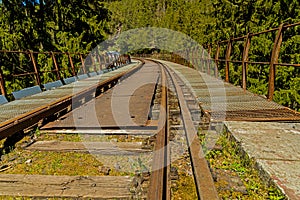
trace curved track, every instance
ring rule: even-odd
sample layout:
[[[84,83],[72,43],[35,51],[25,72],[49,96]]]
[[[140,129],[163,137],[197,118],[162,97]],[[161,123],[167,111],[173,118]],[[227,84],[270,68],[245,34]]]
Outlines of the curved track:
[[[202,151],[197,135],[197,130],[194,125],[182,90],[179,84],[180,80],[167,66],[157,61],[146,60],[142,61],[143,65],[112,77],[102,83],[85,90],[71,97],[64,97],[63,102],[68,102],[65,106],[74,105],[74,100],[82,102],[83,98],[87,103],[73,107],[72,111],[41,127],[42,133],[55,135],[71,135],[80,133],[82,141],[45,140],[45,137],[38,137],[25,146],[25,152],[54,152],[58,153],[70,152],[89,153],[96,157],[102,164],[100,174],[106,176],[92,177],[92,185],[102,184],[104,188],[109,188],[116,192],[113,194],[107,194],[102,190],[90,192],[90,186],[85,185],[84,181],[77,181],[74,187],[63,188],[57,189],[65,192],[58,192],[45,180],[49,180],[58,186],[62,180],[69,179],[79,180],[73,176],[26,175],[26,179],[34,180],[40,183],[36,187],[47,188],[47,192],[43,192],[39,189],[34,190],[35,184],[28,182],[16,190],[18,195],[12,190],[0,191],[4,195],[13,196],[17,195],[35,197],[58,197],[115,198],[174,199],[172,191],[172,182],[176,168],[172,166],[174,150],[174,134],[170,133],[175,126],[172,112],[178,113],[179,125],[185,134],[183,143],[185,147],[182,151],[189,154],[187,161],[192,164],[193,179],[195,190],[199,199],[217,199],[218,196],[213,184],[213,180]],[[8,179],[20,179],[13,169],[6,172],[11,175],[0,176],[0,184],[5,182],[7,187],[21,186],[15,182],[7,183]],[[27,118],[38,119],[28,123],[28,127],[48,116],[39,114],[39,112],[29,112]],[[104,88],[109,89],[89,101],[90,93],[97,92],[97,88]],[[140,168],[136,167],[132,172],[127,166],[128,161],[139,164]],[[110,176],[110,171],[117,171],[117,168],[123,172],[116,176]],[[120,188],[110,184],[119,182],[126,186]],[[52,114],[64,109],[54,110],[46,105]],[[171,104],[176,101],[176,112]],[[85,137],[94,137],[92,141],[88,141]],[[131,74],[125,79],[121,77],[125,74]],[[104,168],[109,168],[106,173],[102,174]],[[29,183],[30,192],[25,188]],[[111,89],[109,84],[117,85]],[[19,122],[14,124],[19,128]],[[29,114],[35,114],[34,118]],[[120,174],[131,175],[126,176]]]

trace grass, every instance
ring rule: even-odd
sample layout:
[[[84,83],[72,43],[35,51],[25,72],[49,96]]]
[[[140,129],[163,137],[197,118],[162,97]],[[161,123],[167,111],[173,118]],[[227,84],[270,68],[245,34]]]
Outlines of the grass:
[[[150,136],[140,136],[120,135],[100,135],[72,134],[58,134],[44,133],[39,136],[39,140],[43,140],[47,141],[52,140],[67,141],[74,142],[78,142],[82,141],[87,142],[107,142],[111,141],[120,142],[142,142]]]
[[[87,175],[100,175],[98,168],[104,164],[98,161],[95,157],[90,154],[70,152],[59,153],[57,152],[23,151],[18,153],[19,155],[18,160],[14,163],[12,168],[2,173],[17,174],[30,174],[53,175],[66,175],[73,176],[78,175],[82,176]],[[31,162],[25,162],[31,160]]]
[[[85,175],[94,176],[98,176],[105,175],[98,168],[108,163],[107,159],[113,162],[119,159],[114,156],[96,156],[88,153],[70,152],[32,151],[25,150],[21,147],[32,139],[32,135],[27,135],[13,147],[11,151],[7,153],[3,152],[4,154],[3,159],[0,163],[1,166],[7,165],[12,167],[11,168],[0,173],[11,174],[29,174],[52,175],[87,176]],[[45,141],[48,140],[54,140],[75,142],[86,141],[96,141],[100,142],[105,141],[109,141],[114,138],[110,136],[92,136],[84,139],[80,134],[53,134],[41,133],[38,129],[35,133],[35,138]],[[133,175],[129,172],[127,172],[116,170],[112,167],[111,168],[109,175],[115,176]],[[3,139],[1,142],[2,146],[4,142]],[[134,140],[133,138],[129,138],[127,139]],[[125,140],[126,139],[121,138],[121,140]]]
[[[176,181],[176,188],[172,188],[172,199],[176,200],[185,199],[197,199],[197,194],[196,192],[194,180],[192,176],[187,175],[184,173],[179,173],[179,177],[180,177],[178,181]]]
[[[16,197],[4,196],[0,196],[0,200],[29,200],[38,199],[53,200],[74,200],[74,198],[62,198],[56,197],[40,198],[24,197]]]
[[[37,137],[39,141],[40,140],[47,141],[52,140],[65,141],[74,142],[78,142],[82,141],[82,139],[80,135],[78,134],[52,134],[44,133],[46,134],[41,134],[41,135]]]
[[[247,194],[243,194],[239,192],[231,190],[221,190],[225,187],[222,182],[216,183],[216,188],[218,188],[219,196],[223,199],[243,199],[247,200],[266,199],[271,199],[275,200],[286,199],[284,195],[280,191],[280,190],[272,186],[268,186],[261,180],[259,176],[259,172],[255,169],[253,161],[243,157],[240,153],[238,146],[233,142],[229,140],[229,134],[223,134],[216,143],[222,146],[222,150],[211,150],[206,156],[207,160],[209,161],[210,165],[213,170],[224,170],[230,173],[235,174],[239,176],[247,190]]]

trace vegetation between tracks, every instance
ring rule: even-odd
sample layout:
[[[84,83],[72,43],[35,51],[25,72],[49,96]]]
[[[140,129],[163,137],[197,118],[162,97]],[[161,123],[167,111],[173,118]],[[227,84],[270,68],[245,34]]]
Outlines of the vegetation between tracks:
[[[53,175],[85,176],[99,176],[103,175],[120,176],[126,176],[124,175],[134,176],[136,170],[141,171],[146,165],[140,165],[141,159],[132,157],[132,162],[125,166],[124,170],[118,170],[111,166],[108,167],[104,165],[110,162],[112,163],[117,160],[123,160],[127,161],[131,156],[120,156],[118,157],[113,155],[103,156],[99,156],[88,153],[74,152],[30,151],[23,147],[31,141],[33,136],[25,136],[21,141],[3,150],[0,165],[4,169],[0,173],[17,174],[30,174]],[[94,136],[84,137],[79,134],[52,134],[40,133],[36,131],[37,140],[45,141],[50,140],[76,142],[88,142],[86,141],[99,142],[115,140],[117,142],[129,140],[122,137],[115,136],[93,137]],[[140,141],[143,139],[134,137],[129,139],[131,141]],[[1,140],[2,144],[5,140]],[[101,167],[105,166],[105,170]]]

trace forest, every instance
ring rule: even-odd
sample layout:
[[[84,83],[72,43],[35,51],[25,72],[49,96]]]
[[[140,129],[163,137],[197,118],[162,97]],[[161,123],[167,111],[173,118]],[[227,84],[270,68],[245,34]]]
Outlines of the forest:
[[[278,27],[283,23],[290,24],[300,22],[300,2],[296,0],[249,0],[243,1],[237,0],[111,0],[3,0],[0,3],[0,50],[31,50],[41,52],[49,51],[76,52],[88,53],[100,43],[122,32],[136,28],[149,27],[159,27],[181,32],[189,36],[200,44],[206,44],[241,36]],[[300,67],[287,67],[277,66],[276,73],[274,101],[298,111],[300,110]],[[300,63],[300,25],[285,31],[279,57],[279,63]],[[248,66],[247,89],[261,95],[266,95],[267,91],[269,67],[265,65],[254,64]],[[263,62],[269,60],[276,32],[252,38],[249,56],[250,61]],[[2,52],[0,56],[0,66],[3,70],[4,76],[8,76],[17,70],[26,71],[21,54],[12,56]],[[230,82],[239,85],[241,81],[241,67],[233,63],[230,67]],[[12,78],[5,84],[10,88],[8,92],[18,89],[24,85],[25,80],[16,80]],[[49,68],[50,61],[40,55],[37,59],[41,68]],[[242,50],[238,43],[233,45],[237,45],[232,53],[232,59],[239,59]],[[221,65],[220,72],[225,73]],[[63,58],[59,61],[63,63]]]

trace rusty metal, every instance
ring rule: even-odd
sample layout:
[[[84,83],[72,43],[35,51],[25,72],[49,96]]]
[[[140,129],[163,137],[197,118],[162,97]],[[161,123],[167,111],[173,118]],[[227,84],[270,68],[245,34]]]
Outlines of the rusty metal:
[[[196,63],[197,59],[197,47],[194,47],[192,51],[192,67],[193,65],[195,69],[195,66],[197,66],[197,61]]]
[[[208,67],[208,72],[207,72],[210,76],[211,62],[210,56],[211,54],[212,48],[210,44],[208,46],[208,53],[207,57]]]
[[[14,77],[18,77],[30,75],[35,75],[35,72],[25,72],[27,73],[13,74],[11,75]]]
[[[234,60],[230,60],[231,63],[241,63],[242,65],[243,61],[235,60]],[[245,62],[243,63],[247,63],[249,62]]]
[[[82,65],[81,65],[85,72],[85,65],[83,57],[81,53],[79,54],[81,62]]]
[[[167,129],[168,125],[168,117],[167,94],[167,86],[166,75],[164,70],[161,65],[161,85],[162,83],[161,95],[160,114],[158,122],[158,127],[159,132],[157,133],[153,159],[152,169],[156,170],[151,172],[149,189],[148,192],[148,199],[151,200],[166,199],[167,192],[166,189],[168,179],[166,173],[168,162],[167,164],[167,159],[168,155],[166,146],[167,146],[168,139],[167,135],[168,131]]]
[[[77,54],[78,55],[83,53],[77,52],[67,52],[51,51],[50,52],[48,51],[42,52],[32,51],[33,54],[51,54],[52,52],[56,54],[66,54],[66,55],[68,54],[75,55]],[[28,50],[0,50],[0,53],[21,53],[28,54]]]
[[[55,70],[44,70],[38,71],[41,73],[54,72],[58,71],[54,69]]]
[[[250,47],[251,38],[250,33],[249,33],[246,38],[246,39],[243,52],[242,61],[242,88],[243,88],[245,92],[247,88],[247,74],[248,62],[247,64],[248,60],[248,55]]]
[[[105,66],[105,61],[104,57],[106,57],[104,55],[100,56],[102,55],[99,55],[100,65],[99,63],[100,67],[100,71],[102,71]],[[101,58],[102,56],[102,60],[101,62]],[[102,63],[102,61],[103,61],[103,62]]]
[[[221,119],[216,118],[212,120],[215,121],[240,121],[261,122],[272,122],[281,121],[279,122],[286,121],[296,121],[294,122],[300,121],[300,114],[290,109],[286,108],[282,108],[280,109],[267,109],[247,110],[227,111],[226,112],[226,117]],[[221,116],[224,114],[216,112],[212,113],[208,112],[210,115],[217,116]]]
[[[75,76],[76,76],[75,68],[73,62],[72,58],[70,53],[67,53],[71,67],[72,71],[72,75]],[[82,68],[84,69],[84,72],[86,75],[85,68]]]
[[[106,62],[107,64],[107,57],[105,56],[103,57],[104,59],[103,69],[106,69],[107,67]]]
[[[220,62],[225,62],[225,81],[229,83],[229,63],[241,63],[242,67],[242,85],[243,89],[246,89],[247,69],[247,64],[251,64],[270,65],[269,81],[268,94],[268,100],[272,100],[275,88],[274,84],[275,76],[275,66],[287,66],[300,67],[300,64],[288,63],[278,63],[278,59],[280,50],[280,46],[282,42],[282,35],[285,30],[291,27],[295,27],[300,25],[300,22],[292,24],[283,24],[279,27],[255,33],[249,33],[241,37],[231,38],[227,40],[219,41],[215,43],[216,47],[215,56],[215,63],[217,67],[219,67]],[[278,31],[275,39],[274,44],[272,51],[272,56],[269,62],[249,61],[248,59],[249,49],[247,49],[247,43],[250,47],[250,38],[264,34],[268,33]],[[231,49],[228,45],[234,41],[240,41],[245,40],[245,43],[242,60],[236,60],[230,59],[230,53]],[[227,43],[227,48],[224,59],[220,58],[220,45],[226,45]]]
[[[122,63],[121,58],[123,58],[119,55],[117,59],[117,64],[118,62],[117,67],[121,66]]]
[[[272,32],[276,31],[280,29],[279,27],[275,28],[274,28],[258,32],[254,33],[250,33],[249,37],[257,36],[263,34]],[[292,24],[284,24],[283,27],[284,29],[292,27],[299,26],[300,24],[300,22]],[[235,38],[231,38],[232,41],[236,41],[243,40],[248,37],[246,36],[248,35],[244,35],[244,36],[237,37]],[[224,40],[223,41],[219,41],[216,43],[228,43],[229,40]]]
[[[6,87],[5,86],[5,82],[3,74],[2,68],[0,65],[0,86],[1,94],[6,97],[7,97]]]
[[[97,63],[99,66],[98,65],[100,71],[101,69],[102,71],[101,62],[101,56],[100,56],[98,48],[97,47],[96,52]],[[97,72],[97,70],[95,67],[96,71],[94,72]]]
[[[251,61],[246,62],[249,64],[257,64],[268,65],[271,63],[269,62],[259,62]]]
[[[194,69],[190,69],[186,67],[173,65],[172,67],[183,75],[198,98],[197,99],[201,108],[202,114],[207,113],[209,118],[214,122],[227,121],[292,121],[296,122],[300,121],[300,113],[271,101],[269,101],[265,98],[244,90],[231,84],[221,82],[213,77],[203,74],[199,74],[195,73]],[[201,78],[205,75],[205,79]]]
[[[92,62],[93,71],[96,72],[97,72],[96,66],[95,59],[92,54],[90,57],[90,58]],[[89,70],[88,72],[90,72]]]
[[[232,46],[232,42],[230,39],[227,44],[226,56],[225,60],[226,58],[225,64],[226,62],[225,69],[225,81],[228,82],[229,82],[229,72],[230,58]]]
[[[185,49],[183,55],[184,53],[184,65],[188,66],[189,68],[188,59],[188,49]],[[164,58],[168,58],[167,57],[165,53]]]
[[[149,127],[149,118],[148,118],[151,106],[151,102],[156,85],[159,73],[159,70],[157,66],[150,65],[146,62],[144,66],[131,76],[132,78],[127,80],[123,80],[122,84],[118,85],[113,89],[108,91],[102,91],[102,97],[94,99],[91,103],[84,104],[85,106],[78,108],[74,113],[85,114],[81,117],[79,125],[76,121],[77,117],[74,118],[73,112],[62,117],[62,119],[52,122],[47,125],[47,129],[78,129],[86,128],[91,129],[97,128],[96,129],[116,127],[131,127],[133,129],[145,127],[147,130]],[[119,117],[115,119],[115,111],[116,109]],[[85,80],[82,84],[89,85]],[[129,113],[127,112],[126,108],[129,108]],[[104,86],[104,90],[109,88]],[[144,84],[150,82],[153,84]],[[113,103],[117,101],[117,104]]]
[[[29,55],[33,64],[35,77],[36,79],[36,85],[41,85],[41,82],[38,68],[33,54],[33,51],[29,51]]]
[[[2,83],[0,79],[0,83],[5,87],[0,87],[0,91],[1,93],[6,91],[7,89],[4,84],[5,80],[8,79],[25,76],[29,76],[34,75],[35,83],[37,85],[41,85],[41,76],[45,73],[49,73],[47,72],[53,73],[56,77],[57,80],[61,80],[63,76],[65,78],[70,75],[69,74],[64,72],[69,72],[71,67],[72,71],[71,73],[74,77],[77,74],[76,71],[72,56],[76,56],[80,57],[80,61],[84,64],[80,67],[82,67],[84,72],[86,73],[83,56],[87,54],[83,53],[71,52],[54,52],[56,51],[46,52],[24,51],[18,51],[0,50],[0,53],[9,54],[24,54],[28,55],[30,60],[29,61],[33,66],[33,70],[28,71],[24,71],[20,73],[16,73],[12,72],[11,74],[7,75],[2,74],[1,79],[2,77]],[[46,55],[51,56],[51,57],[53,61],[53,70],[41,70],[36,61],[36,53],[37,55],[42,54]],[[56,55],[64,55],[68,56],[69,63],[69,67],[62,68],[59,66],[58,61]],[[100,68],[101,69],[102,69],[102,65],[105,65],[105,63],[101,63],[101,58],[99,62]],[[104,54],[104,58],[105,60],[105,56]],[[95,68],[94,71],[96,71]]]
[[[204,57],[205,49],[203,48],[201,48],[202,52],[201,50],[201,64],[202,72],[206,72],[205,71],[204,65],[205,67]]]
[[[284,24],[281,24],[279,28],[274,42],[274,46],[272,52],[270,66],[269,76],[268,93],[268,99],[271,100],[273,99],[273,96],[275,88],[275,67],[274,63],[277,63],[278,61],[280,51],[280,47],[282,42],[283,32],[283,28]]]
[[[219,60],[220,49],[220,45],[218,42],[217,45],[215,57],[215,77],[218,77],[218,72],[219,62],[218,64]]]
[[[56,60],[55,55],[52,51],[50,54],[51,54],[52,58],[55,68],[55,69],[57,80],[62,80],[60,73],[60,70]]]
[[[195,66],[199,66],[199,60],[197,55],[199,54],[199,48],[197,47],[195,51],[196,51],[195,54],[196,54],[195,59]],[[179,55],[177,59],[178,61],[179,59]]]
[[[300,67],[300,64],[296,64],[282,63],[274,63],[274,65],[283,66],[289,66],[296,67]]]

